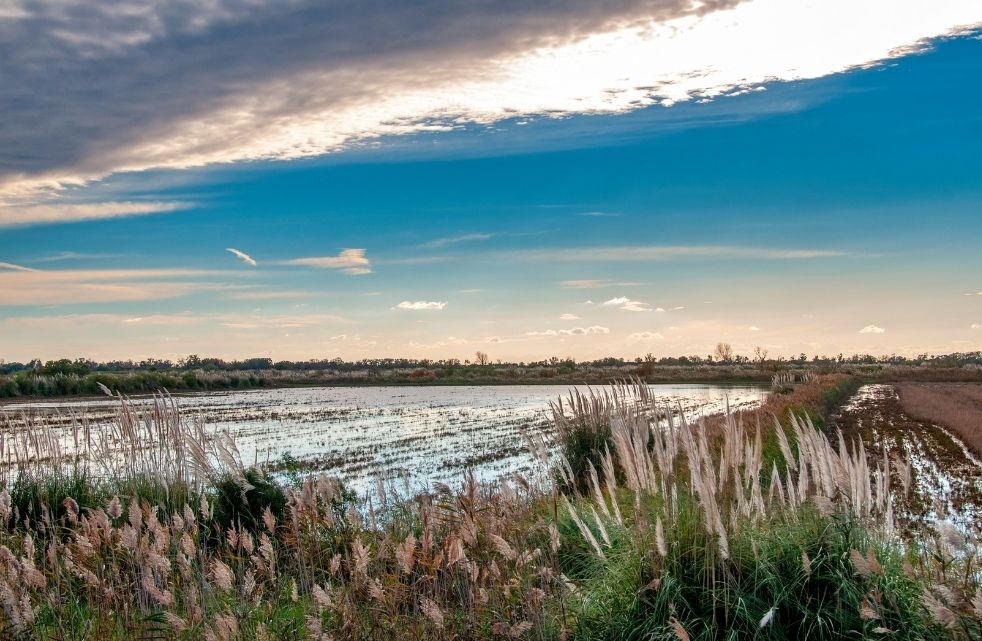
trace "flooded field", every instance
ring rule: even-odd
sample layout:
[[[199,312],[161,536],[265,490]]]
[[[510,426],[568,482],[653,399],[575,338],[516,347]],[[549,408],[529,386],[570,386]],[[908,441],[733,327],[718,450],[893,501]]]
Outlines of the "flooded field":
[[[570,393],[570,386],[485,386],[481,387],[369,387],[301,388],[210,393],[179,397],[180,409],[203,420],[210,430],[226,431],[233,437],[245,462],[279,462],[287,454],[308,470],[324,470],[340,476],[357,487],[365,487],[377,478],[406,478],[412,483],[458,480],[464,471],[471,470],[484,479],[519,471],[530,471],[534,465],[522,439],[522,430],[547,430],[550,402]],[[755,386],[690,385],[652,385],[654,396],[694,417],[724,410],[728,401],[733,409],[760,404],[768,389]],[[66,450],[71,450],[68,426],[73,413],[95,423],[111,419],[117,401],[107,399],[16,403],[0,406],[0,410],[15,423],[24,415],[41,416],[47,424],[64,424]]]
[[[930,422],[915,420],[904,413],[896,389],[890,385],[864,385],[835,417],[836,424],[841,428],[848,441],[859,437],[874,460],[884,452],[891,459],[893,489],[899,500],[903,494],[905,470],[909,462],[910,477],[906,483],[910,489],[908,498],[897,502],[897,518],[917,525],[940,520],[950,520],[964,527],[977,525],[982,509],[982,464],[956,435],[944,427]]]

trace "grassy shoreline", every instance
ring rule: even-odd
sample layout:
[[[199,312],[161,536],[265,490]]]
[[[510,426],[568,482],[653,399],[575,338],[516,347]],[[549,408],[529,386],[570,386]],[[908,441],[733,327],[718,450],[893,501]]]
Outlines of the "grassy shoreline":
[[[602,386],[630,379],[639,379],[651,384],[748,384],[769,384],[774,376],[783,373],[802,375],[840,374],[855,377],[866,382],[982,382],[982,370],[959,368],[932,368],[806,367],[777,370],[752,367],[716,365],[697,367],[656,367],[639,374],[635,368],[612,368],[598,371],[564,372],[549,370],[520,375],[509,369],[489,370],[474,367],[461,369],[450,375],[441,370],[431,370],[424,376],[411,371],[371,375],[339,375],[321,372],[221,371],[202,371],[144,372],[38,375],[26,373],[0,376],[0,404],[21,399],[93,398],[102,396],[100,384],[115,392],[134,396],[166,390],[176,395],[201,392],[318,387],[434,387],[536,385],[579,385]]]

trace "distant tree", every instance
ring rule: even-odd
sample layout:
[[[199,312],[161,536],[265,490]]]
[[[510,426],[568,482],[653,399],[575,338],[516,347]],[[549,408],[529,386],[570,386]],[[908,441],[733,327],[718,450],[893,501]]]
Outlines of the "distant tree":
[[[768,350],[759,346],[754,348],[755,360],[758,364],[759,368],[763,370],[766,361],[768,356]]]
[[[486,353],[481,351],[477,351],[475,355],[475,361],[478,365],[483,366],[487,366],[490,362],[490,356]]]
[[[192,354],[178,361],[179,367],[184,368],[191,369],[201,367],[202,361],[200,357],[196,354]]]
[[[64,375],[73,375],[83,376],[91,371],[89,362],[84,359],[79,359],[72,361],[69,359],[50,360],[39,370],[41,374],[51,375],[55,375],[59,374]]]
[[[713,357],[718,361],[725,363],[730,363],[733,359],[734,355],[732,347],[729,343],[719,342],[716,346]]]

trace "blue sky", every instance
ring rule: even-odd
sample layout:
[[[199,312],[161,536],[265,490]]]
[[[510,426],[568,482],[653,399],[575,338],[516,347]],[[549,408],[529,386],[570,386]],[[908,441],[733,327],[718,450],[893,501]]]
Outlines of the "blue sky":
[[[139,88],[149,70],[75,110],[41,109],[39,128],[67,132],[64,145],[41,130],[33,137],[0,124],[0,344],[3,359],[85,356],[102,359],[204,353],[230,357],[301,358],[399,356],[469,358],[478,348],[504,360],[707,353],[722,339],[744,354],[761,345],[773,354],[910,353],[973,350],[982,346],[982,89],[982,47],[980,13],[951,4],[950,21],[915,39],[900,25],[880,56],[854,43],[828,43],[834,64],[809,70],[810,51],[786,51],[795,69],[747,66],[699,87],[684,86],[687,76],[641,91],[598,64],[597,78],[635,97],[623,104],[596,98],[594,83],[578,88],[587,107],[570,107],[558,90],[530,96],[526,112],[497,97],[517,80],[474,88],[471,76],[434,97],[412,88],[393,95],[422,110],[408,120],[366,120],[375,103],[355,103],[356,132],[337,144],[334,133],[353,124],[338,115],[362,88],[344,87],[314,111],[295,107],[323,97],[301,82],[309,67],[281,79],[244,66],[239,84],[309,91],[242,117],[248,128],[202,99],[195,112],[144,116],[149,110],[86,117],[115,95],[154,103],[160,96]],[[624,25],[572,14],[601,61],[618,46],[603,39]],[[488,47],[494,60],[529,57],[508,44],[526,25],[519,14]],[[715,16],[650,18],[652,7],[630,7],[630,20],[695,20],[692,33]],[[166,81],[191,92],[187,68],[175,65]],[[412,52],[422,57],[444,55],[467,41]],[[735,3],[733,22],[754,20],[747,3]],[[383,80],[393,64],[363,56]],[[210,47],[236,34],[193,35]],[[167,32],[150,54],[164,55],[175,36]],[[516,77],[541,73],[523,61],[514,65]],[[276,118],[296,121],[270,133],[268,121]],[[0,100],[12,105],[23,96],[0,92]],[[66,130],[64,120],[79,118],[84,126]],[[692,57],[707,46],[692,36]],[[419,78],[425,90],[444,79]],[[554,46],[556,58],[579,55]]]

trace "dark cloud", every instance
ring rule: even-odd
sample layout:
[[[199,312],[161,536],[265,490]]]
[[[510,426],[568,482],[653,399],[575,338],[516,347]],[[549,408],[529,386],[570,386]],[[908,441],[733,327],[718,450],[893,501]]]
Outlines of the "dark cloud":
[[[465,3],[458,0],[317,2],[295,1],[262,5],[249,0],[220,0],[204,3],[187,0],[99,3],[45,0],[0,8],[0,186],[31,178],[96,177],[115,171],[159,165],[240,160],[236,148],[247,145],[267,127],[286,123],[293,114],[366,104],[395,84],[407,90],[452,78],[481,77],[494,73],[493,60],[509,54],[570,41],[614,26],[712,11],[734,4],[737,0],[696,3],[685,0],[492,0]],[[310,146],[317,149],[325,132],[311,132]]]

